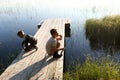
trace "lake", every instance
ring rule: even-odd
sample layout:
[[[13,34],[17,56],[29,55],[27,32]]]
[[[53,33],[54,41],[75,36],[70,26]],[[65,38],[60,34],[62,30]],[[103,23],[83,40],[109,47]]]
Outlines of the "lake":
[[[20,53],[21,49],[21,43],[22,41],[16,34],[19,29],[24,30],[25,33],[28,34],[34,35],[37,31],[37,24],[41,21],[50,18],[64,18],[71,19],[71,36],[70,38],[66,38],[66,46],[65,65],[66,67],[74,60],[80,59],[81,62],[84,61],[86,55],[91,55],[96,57],[100,57],[104,55],[106,55],[103,50],[95,50],[91,49],[90,43],[86,36],[84,26],[85,28],[85,22],[87,19],[94,18],[102,18],[105,16],[112,15],[116,15],[120,13],[120,7],[117,1],[111,2],[111,0],[109,4],[107,4],[107,0],[105,3],[104,1],[100,3],[99,1],[95,0],[91,1],[93,2],[88,3],[87,0],[83,1],[77,0],[63,0],[65,1],[57,0],[29,0],[23,0],[25,1],[19,0],[0,0],[0,58],[1,62],[5,64],[8,60],[8,58],[11,54]],[[116,55],[114,56],[118,56],[120,55]]]

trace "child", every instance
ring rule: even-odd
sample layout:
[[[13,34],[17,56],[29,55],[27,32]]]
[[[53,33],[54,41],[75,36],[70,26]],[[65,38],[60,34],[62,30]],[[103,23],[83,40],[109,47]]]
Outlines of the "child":
[[[53,58],[59,58],[63,55],[61,53],[59,56],[58,51],[62,50],[63,52],[64,48],[60,48],[60,45],[59,40],[62,40],[62,36],[60,35],[58,35],[58,33],[56,29],[51,29],[50,32],[51,36],[47,42],[46,45],[46,51],[48,54],[49,55],[53,55]]]
[[[29,35],[25,35],[25,33],[21,30],[19,31],[18,31],[17,35],[21,38],[23,38],[24,39],[22,43],[22,47],[25,51],[29,51],[35,48],[37,52],[38,47],[36,46],[37,42],[37,38],[36,40],[33,36]]]

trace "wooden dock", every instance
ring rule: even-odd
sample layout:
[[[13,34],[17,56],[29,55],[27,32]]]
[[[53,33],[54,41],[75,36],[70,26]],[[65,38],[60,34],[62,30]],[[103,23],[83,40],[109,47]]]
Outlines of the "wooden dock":
[[[63,37],[63,38],[60,43],[62,44],[61,47],[64,47],[65,41],[64,43],[65,33],[65,25],[68,24],[70,25],[70,20],[66,19],[49,19],[45,20],[42,24],[40,28],[34,36],[34,37],[38,39],[38,45],[37,43],[38,49],[37,51],[33,50],[28,52],[24,52],[23,49],[21,52],[8,68],[0,75],[0,80],[62,80],[63,78],[63,70],[64,56],[64,52],[62,53],[63,55],[61,58],[55,59],[51,57],[53,56],[48,56],[45,50],[45,46],[47,41],[51,35],[50,34],[50,29],[54,28],[57,29],[58,33],[60,33]]]

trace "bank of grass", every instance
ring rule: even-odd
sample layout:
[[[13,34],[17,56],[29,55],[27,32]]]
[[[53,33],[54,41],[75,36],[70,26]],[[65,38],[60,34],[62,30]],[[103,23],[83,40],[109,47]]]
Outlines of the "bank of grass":
[[[87,20],[85,25],[86,35],[87,37],[90,41],[90,43],[93,49],[95,48],[99,48],[99,45],[102,45],[102,49],[103,47],[106,48],[107,46],[107,49],[110,44],[112,48],[113,47],[120,48],[120,15],[115,15],[113,16],[107,16],[103,18],[99,19],[89,19]]]
[[[99,59],[88,57],[87,58],[84,64],[82,64],[82,65],[78,63],[79,64],[74,65],[74,68],[71,69],[71,65],[64,74],[63,79],[64,80],[120,80],[120,66],[119,62],[117,62],[109,58],[103,58]]]

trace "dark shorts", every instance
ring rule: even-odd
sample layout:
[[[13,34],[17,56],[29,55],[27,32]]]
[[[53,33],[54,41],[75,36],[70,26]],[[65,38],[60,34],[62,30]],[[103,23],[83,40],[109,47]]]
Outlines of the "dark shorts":
[[[37,39],[35,42],[29,45],[28,44],[24,45],[27,47],[23,50],[28,51],[29,51],[36,48],[37,46],[36,47],[37,41]]]
[[[58,51],[54,52],[53,56],[54,56],[58,55]]]
[[[53,55],[53,58],[59,58],[63,55],[59,55],[57,50]]]

